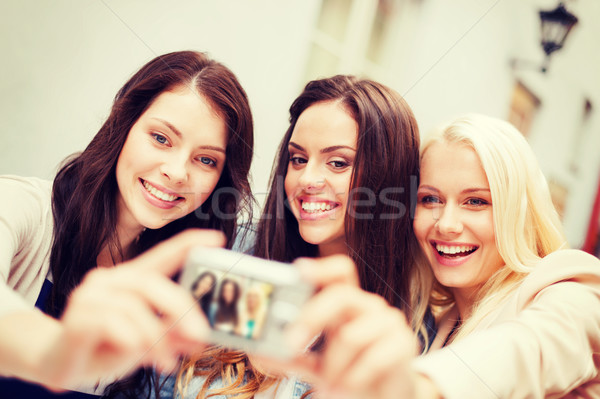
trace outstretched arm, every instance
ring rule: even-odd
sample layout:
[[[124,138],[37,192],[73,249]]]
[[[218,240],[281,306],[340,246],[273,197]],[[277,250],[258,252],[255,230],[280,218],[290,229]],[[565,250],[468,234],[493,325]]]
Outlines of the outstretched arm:
[[[56,320],[35,310],[16,310],[3,316],[0,321],[0,374],[38,382],[55,389],[92,385],[102,379],[114,379],[124,376],[141,366],[156,365],[164,369],[173,369],[180,354],[190,354],[201,349],[204,336],[208,330],[206,321],[192,296],[168,277],[181,267],[189,250],[195,245],[222,246],[225,240],[219,232],[194,230],[182,233],[160,244],[138,257],[113,268],[99,268],[89,272],[79,287],[72,292],[61,320]]]

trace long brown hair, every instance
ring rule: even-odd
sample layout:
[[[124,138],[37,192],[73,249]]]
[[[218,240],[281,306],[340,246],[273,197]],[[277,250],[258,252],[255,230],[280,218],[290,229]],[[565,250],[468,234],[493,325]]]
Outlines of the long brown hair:
[[[284,182],[289,162],[288,144],[299,117],[310,106],[319,102],[335,100],[341,102],[350,112],[358,124],[357,150],[350,187],[348,213],[344,220],[346,242],[349,254],[356,264],[362,288],[382,296],[390,303],[405,311],[410,319],[412,313],[409,287],[412,275],[423,256],[412,230],[411,218],[413,214],[419,175],[419,137],[417,123],[410,108],[399,94],[387,87],[374,81],[339,75],[333,77],[309,82],[290,108],[290,125],[280,144],[270,182],[270,189],[258,228],[254,254],[260,257],[289,262],[298,257],[317,256],[317,247],[304,241],[300,235],[297,221],[289,207],[284,188]],[[353,217],[349,215],[361,215],[364,217]],[[375,200],[368,201],[370,195]]]
[[[235,235],[238,212],[243,209],[251,213],[251,195],[248,177],[253,151],[253,123],[247,96],[233,73],[223,65],[198,52],[182,51],[159,56],[142,67],[117,93],[109,117],[84,151],[66,163],[57,174],[53,187],[54,236],[50,260],[54,284],[48,313],[59,316],[71,291],[80,283],[85,273],[96,265],[96,259],[101,249],[108,244],[118,245],[116,234],[117,210],[116,204],[118,188],[115,173],[117,160],[131,127],[158,95],[179,85],[189,86],[206,98],[223,117],[228,129],[225,167],[213,193],[198,210],[159,229],[147,229],[141,235],[134,255],[188,227],[214,228],[224,232],[231,247]]]
[[[340,101],[351,112],[359,127],[357,149],[350,189],[361,188],[365,190],[352,190],[348,208],[350,214],[373,215],[366,219],[346,217],[344,223],[349,254],[356,263],[362,288],[382,296],[392,304],[405,311],[416,330],[427,338],[427,332],[423,320],[426,308],[415,304],[427,304],[428,293],[422,294],[421,287],[411,290],[411,285],[420,284],[420,270],[428,271],[425,258],[412,231],[412,225],[419,174],[419,138],[417,124],[411,110],[398,93],[374,81],[341,75],[309,82],[290,108],[290,126],[281,142],[270,179],[270,189],[258,227],[253,254],[264,258],[288,262],[300,257],[317,256],[317,247],[305,242],[300,235],[297,222],[289,208],[284,189],[284,182],[289,162],[288,144],[300,114],[313,104],[324,101]],[[208,394],[240,394],[240,398],[249,397],[278,383],[280,376],[266,374],[254,366],[250,358],[242,352],[212,347],[195,361],[184,363],[176,381],[182,388],[195,374],[206,378],[203,388],[197,397],[204,397],[211,382],[219,378],[230,384],[225,388]],[[366,190],[376,194],[376,202],[367,206],[358,206]]]
[[[239,320],[237,308],[237,303],[240,296],[240,285],[235,281],[225,277],[220,284],[217,300],[217,309],[215,313],[215,323],[228,322],[233,322],[234,326],[237,326]],[[230,284],[233,288],[233,300],[229,303],[225,301],[224,295],[225,285]]]
[[[80,283],[86,272],[95,267],[98,254],[105,245],[111,245],[119,251],[123,259],[133,256],[188,227],[212,228],[225,232],[228,247],[232,246],[236,235],[238,215],[242,212],[252,216],[252,197],[248,178],[253,152],[253,123],[247,95],[235,76],[227,67],[211,59],[203,53],[191,51],[180,51],[159,56],[146,64],[126,82],[116,95],[109,117],[84,151],[71,159],[60,169],[54,181],[52,201],[54,221],[54,235],[50,258],[50,266],[54,282],[47,311],[57,317],[62,313],[69,293]],[[206,99],[224,120],[228,130],[225,165],[221,176],[213,192],[197,211],[155,230],[147,229],[141,234],[136,246],[125,257],[119,245],[116,230],[118,188],[115,173],[117,161],[130,129],[142,114],[160,94],[182,85],[191,88]],[[111,387],[109,395],[126,389],[135,397],[144,373],[143,369],[130,378]]]

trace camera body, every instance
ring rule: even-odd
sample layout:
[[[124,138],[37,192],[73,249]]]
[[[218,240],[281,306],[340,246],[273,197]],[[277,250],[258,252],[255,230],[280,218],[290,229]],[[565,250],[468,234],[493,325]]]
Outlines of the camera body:
[[[212,326],[209,338],[212,343],[247,352],[280,359],[285,359],[294,355],[286,343],[284,335],[284,327],[296,319],[302,306],[314,294],[314,287],[300,279],[299,271],[292,265],[258,258],[244,253],[218,248],[197,247],[190,251],[186,265],[179,281],[182,286],[190,291],[197,300]]]

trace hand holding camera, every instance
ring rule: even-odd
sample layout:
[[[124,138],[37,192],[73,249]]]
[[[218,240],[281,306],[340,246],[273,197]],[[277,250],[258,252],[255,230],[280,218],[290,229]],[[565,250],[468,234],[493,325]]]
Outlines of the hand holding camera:
[[[310,298],[314,291],[313,286],[302,279],[299,270],[292,265],[261,259],[242,253],[221,249],[200,247],[191,251],[184,271],[180,278],[180,284],[191,292],[198,302],[210,323],[211,330],[208,338],[210,342],[250,353],[278,359],[290,359],[295,353],[285,338],[286,327],[297,319],[304,303]]]

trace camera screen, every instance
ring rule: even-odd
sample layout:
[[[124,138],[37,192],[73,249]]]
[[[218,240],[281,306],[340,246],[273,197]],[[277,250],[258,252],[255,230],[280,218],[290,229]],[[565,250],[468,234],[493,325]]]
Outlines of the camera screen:
[[[193,296],[195,297],[214,330],[250,339],[260,339],[273,291],[273,285],[230,272],[226,273],[217,270],[206,268],[198,268],[196,277],[189,288]]]

